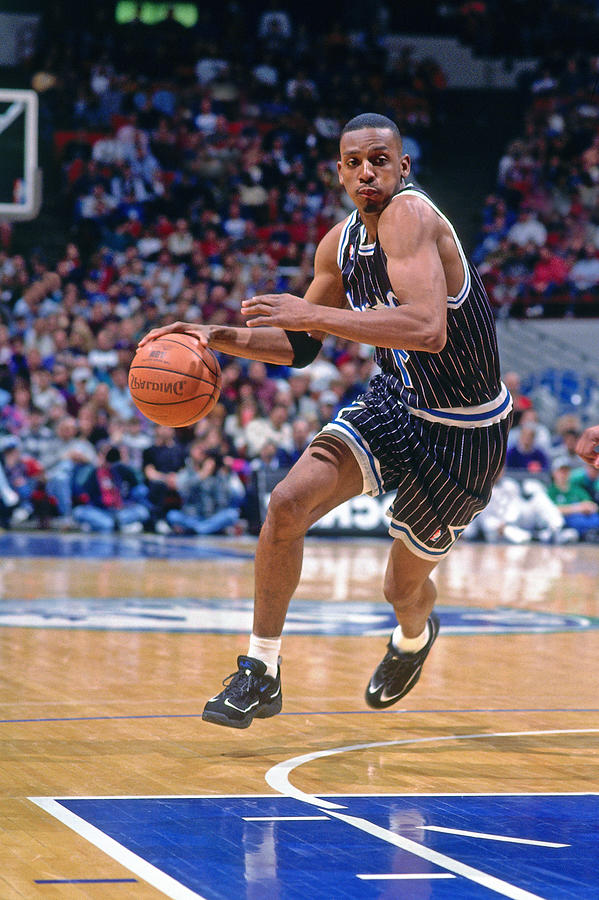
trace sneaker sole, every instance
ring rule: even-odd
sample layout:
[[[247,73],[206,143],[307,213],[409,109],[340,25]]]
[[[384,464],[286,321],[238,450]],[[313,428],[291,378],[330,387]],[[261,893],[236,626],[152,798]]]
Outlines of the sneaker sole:
[[[254,718],[269,718],[274,716],[280,712],[282,707],[281,697],[279,697],[277,702],[259,707],[256,712],[246,716],[242,719],[232,719],[222,713],[210,710],[204,710],[202,714],[202,720],[217,725],[239,729],[245,729],[250,726]]]
[[[434,633],[428,649],[415,675],[404,690],[396,696],[389,700],[384,701],[378,700],[377,695],[369,693],[370,682],[365,693],[365,699],[368,706],[375,709],[384,709],[396,703],[411,691],[418,682],[422,672],[422,668],[439,633],[439,619],[435,614],[431,614],[430,618]],[[381,692],[385,689],[383,685]]]

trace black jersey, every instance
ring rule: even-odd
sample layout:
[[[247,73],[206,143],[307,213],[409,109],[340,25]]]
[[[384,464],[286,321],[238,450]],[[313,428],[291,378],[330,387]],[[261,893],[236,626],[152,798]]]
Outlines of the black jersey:
[[[493,315],[486,292],[478,274],[467,258],[453,227],[424,191],[409,184],[395,196],[419,196],[449,225],[464,268],[464,283],[457,296],[447,298],[447,341],[441,353],[376,347],[375,359],[393,392],[406,407],[426,418],[471,427],[497,421],[509,413],[511,398],[500,380],[498,349]],[[353,309],[398,307],[399,302],[393,292],[387,272],[386,257],[378,240],[371,244],[367,242],[366,229],[357,210],[345,220],[338,246],[338,260],[348,301]]]

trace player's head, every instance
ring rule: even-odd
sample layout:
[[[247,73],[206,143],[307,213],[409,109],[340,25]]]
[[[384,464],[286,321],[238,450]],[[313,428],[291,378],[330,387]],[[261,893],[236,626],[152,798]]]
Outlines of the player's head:
[[[395,123],[387,117],[376,113],[365,113],[351,119],[342,129],[340,140],[340,159],[338,163],[338,175],[341,183],[362,214],[380,214],[400,187],[410,171],[410,157],[404,154],[401,135]]]
[[[399,130],[396,124],[389,118],[381,114],[373,113],[363,113],[353,118],[346,123],[342,129],[340,137],[342,139],[345,134],[365,129],[380,129],[390,131],[395,137],[397,141],[400,154],[402,149],[402,138]]]

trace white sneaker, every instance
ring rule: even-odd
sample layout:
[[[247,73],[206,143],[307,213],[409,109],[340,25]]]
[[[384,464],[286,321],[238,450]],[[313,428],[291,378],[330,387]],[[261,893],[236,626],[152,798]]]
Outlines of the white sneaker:
[[[579,534],[575,528],[565,527],[555,534],[555,540],[556,544],[570,544],[579,542]]]
[[[143,523],[134,521],[121,526],[121,533],[128,534],[137,534],[143,532]]]
[[[515,544],[521,544],[530,543],[532,536],[530,532],[515,525],[506,525],[503,531],[503,536],[508,543]]]
[[[17,525],[21,524],[26,521],[30,517],[31,513],[31,508],[24,506],[17,506],[13,511],[11,517],[11,525]]]
[[[168,523],[164,520],[158,520],[155,525],[155,532],[163,535],[167,535],[172,533],[172,529]]]

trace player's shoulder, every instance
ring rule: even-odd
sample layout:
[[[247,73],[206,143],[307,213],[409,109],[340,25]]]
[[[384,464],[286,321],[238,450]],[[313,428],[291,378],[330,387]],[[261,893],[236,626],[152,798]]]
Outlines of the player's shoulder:
[[[389,218],[393,216],[407,218],[411,217],[420,219],[424,221],[428,220],[433,221],[438,217],[438,212],[432,200],[424,192],[410,186],[408,186],[397,193],[392,199],[384,213],[389,213]]]
[[[443,219],[439,211],[429,197],[421,191],[408,187],[394,196],[380,217],[378,225],[379,236],[390,228],[401,233],[418,231],[433,237],[437,236],[443,225]]]

